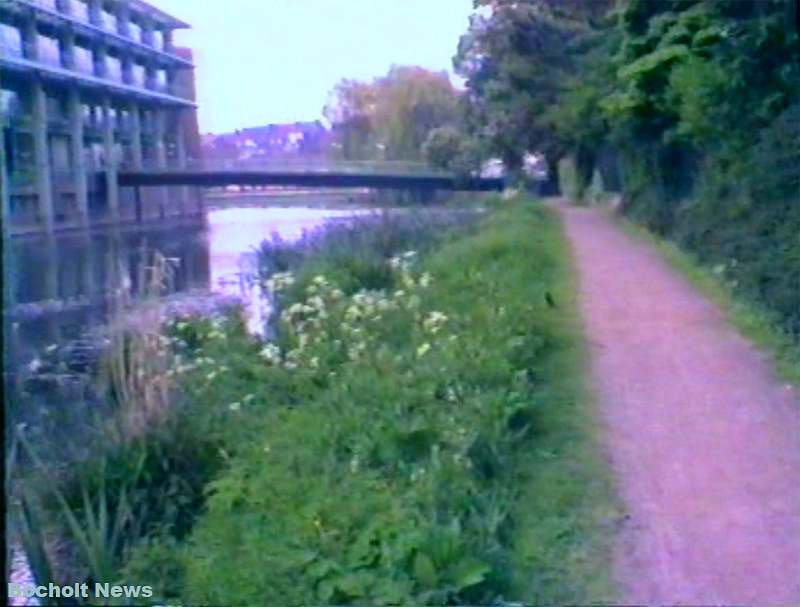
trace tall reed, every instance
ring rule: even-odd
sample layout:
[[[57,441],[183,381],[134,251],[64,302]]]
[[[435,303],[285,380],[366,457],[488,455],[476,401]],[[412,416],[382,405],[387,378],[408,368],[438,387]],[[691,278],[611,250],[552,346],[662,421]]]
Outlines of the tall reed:
[[[108,294],[108,328],[110,343],[102,358],[97,377],[98,392],[113,405],[102,412],[86,415],[95,437],[93,452],[88,461],[59,464],[42,460],[23,427],[15,428],[11,437],[15,448],[7,453],[7,494],[10,498],[9,520],[26,555],[34,577],[39,584],[66,582],[64,572],[101,582],[113,582],[122,557],[133,543],[146,533],[145,523],[148,515],[147,491],[141,489],[149,456],[147,440],[141,440],[164,421],[175,393],[171,372],[172,358],[170,343],[163,333],[164,309],[160,298],[173,288],[176,261],[144,248],[134,279],[119,260],[109,260],[107,267],[111,284],[117,286]],[[116,470],[121,452],[127,460],[125,466]],[[77,562],[64,563],[65,554]],[[17,460],[24,460],[26,467],[21,467]]]

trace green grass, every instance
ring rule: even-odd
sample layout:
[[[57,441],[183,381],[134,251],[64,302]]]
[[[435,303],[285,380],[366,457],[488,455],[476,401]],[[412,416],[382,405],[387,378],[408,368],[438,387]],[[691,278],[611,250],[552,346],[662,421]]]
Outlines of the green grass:
[[[225,355],[225,350],[203,350],[232,369],[229,376],[198,392],[199,397],[222,403],[241,403],[249,392],[252,405],[234,407],[246,419],[247,433],[232,453],[228,471],[212,484],[206,511],[179,557],[186,567],[182,598],[188,602],[246,604],[259,600],[267,604],[485,604],[502,599],[536,603],[614,599],[609,567],[615,505],[608,473],[595,440],[596,425],[584,385],[585,352],[574,301],[573,271],[557,218],[529,201],[516,201],[495,212],[477,232],[454,239],[425,257],[413,271],[397,273],[390,288],[362,306],[362,320],[347,320],[355,299],[322,283],[304,300],[295,285],[283,309],[321,297],[326,317],[315,325],[316,312],[303,311],[282,327],[280,356],[292,370]],[[448,317],[435,335],[424,327],[434,311]],[[425,271],[433,277],[430,288],[420,287]],[[364,344],[361,353],[351,354],[353,342]]]
[[[796,343],[782,330],[776,316],[758,304],[744,299],[718,274],[713,269],[701,264],[693,254],[682,249],[674,242],[660,237],[643,227],[625,218],[618,217],[619,223],[627,233],[651,245],[660,253],[667,263],[681,274],[703,294],[722,309],[728,321],[746,337],[771,356],[778,376],[782,379],[796,385],[800,385],[800,345]]]
[[[179,359],[175,372],[182,391],[179,405],[148,433],[110,455],[107,466],[85,466],[62,490],[80,537],[100,511],[109,522],[127,500],[136,505],[136,526],[122,518],[123,541],[109,543],[101,525],[98,545],[107,545],[117,580],[154,587],[159,603],[250,605],[428,605],[582,603],[615,600],[610,554],[618,512],[608,468],[597,440],[598,425],[586,385],[586,348],[575,300],[575,273],[557,216],[529,199],[495,202],[482,223],[455,224],[428,244],[416,239],[422,254],[399,257],[390,242],[409,242],[388,225],[376,226],[380,239],[336,240],[335,255],[313,254],[296,267],[294,284],[284,275],[281,308],[284,312],[274,344],[267,348],[247,333],[242,319],[184,319],[168,327],[168,340]]]
[[[553,291],[559,306],[559,321],[564,348],[550,360],[546,374],[553,401],[562,404],[544,410],[541,420],[542,439],[531,453],[523,496],[519,503],[519,535],[515,548],[518,594],[527,604],[581,604],[597,602],[612,603],[620,598],[612,570],[612,552],[622,511],[608,460],[601,442],[599,413],[588,385],[589,369],[589,353],[577,300],[578,278],[571,250],[554,213],[547,218],[547,246],[556,262],[553,278]]]

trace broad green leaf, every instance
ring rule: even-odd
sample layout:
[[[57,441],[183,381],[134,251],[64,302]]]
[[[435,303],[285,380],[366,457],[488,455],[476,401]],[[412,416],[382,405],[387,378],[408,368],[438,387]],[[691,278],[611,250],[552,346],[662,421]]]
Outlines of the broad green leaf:
[[[414,558],[414,575],[417,581],[422,585],[429,588],[435,587],[438,578],[433,561],[425,554],[419,551]]]

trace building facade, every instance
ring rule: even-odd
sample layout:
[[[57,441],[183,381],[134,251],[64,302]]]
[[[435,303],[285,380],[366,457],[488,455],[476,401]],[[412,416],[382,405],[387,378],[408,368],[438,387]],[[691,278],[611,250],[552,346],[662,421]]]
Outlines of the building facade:
[[[3,178],[8,194],[2,220],[9,233],[41,232],[50,233],[61,229],[152,220],[202,213],[202,196],[189,188],[143,190],[142,194],[117,187],[118,171],[185,166],[188,160],[187,143],[200,135],[186,131],[196,125],[192,53],[174,47],[173,32],[189,25],[141,0],[0,0],[0,109],[3,125]]]

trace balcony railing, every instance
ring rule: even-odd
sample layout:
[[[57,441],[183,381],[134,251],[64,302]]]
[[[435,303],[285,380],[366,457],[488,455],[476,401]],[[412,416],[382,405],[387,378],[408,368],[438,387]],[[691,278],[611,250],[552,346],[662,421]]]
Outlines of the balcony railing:
[[[88,4],[83,0],[71,0],[68,11],[62,9],[57,0],[0,0],[0,4],[9,1],[24,6],[41,9],[54,16],[60,17],[64,20],[86,28],[91,28],[105,34],[110,42],[117,44],[124,42],[137,45],[141,50],[147,49],[171,60],[186,65],[191,65],[191,62],[175,54],[173,49],[167,49],[168,45],[164,44],[162,32],[157,32],[158,40],[153,39],[154,32],[146,30],[131,20],[129,24],[129,31],[126,36],[119,32],[119,20],[116,15],[103,11],[94,16],[90,14]]]
[[[102,64],[98,63],[90,73],[87,65],[82,65],[79,61],[77,69],[69,69],[62,65],[51,64],[40,61],[35,61],[22,57],[15,57],[7,55],[0,55],[0,69],[4,70],[28,72],[35,69],[48,79],[63,81],[65,79],[75,79],[79,81],[85,86],[105,86],[119,94],[156,98],[165,103],[186,106],[196,106],[191,99],[173,94],[165,80],[151,77],[146,80],[144,88],[139,85],[133,85],[122,82],[121,72],[117,78],[107,71],[102,72],[98,71]]]

